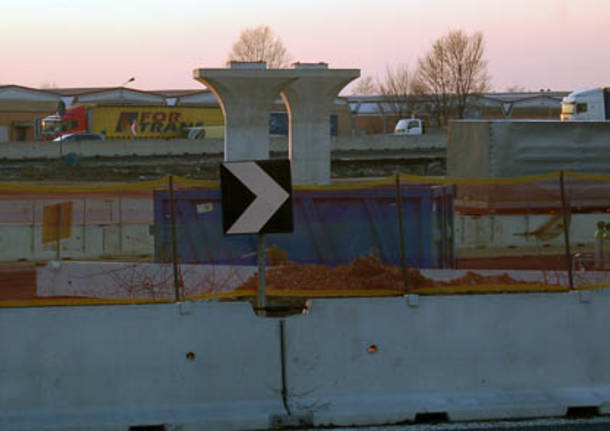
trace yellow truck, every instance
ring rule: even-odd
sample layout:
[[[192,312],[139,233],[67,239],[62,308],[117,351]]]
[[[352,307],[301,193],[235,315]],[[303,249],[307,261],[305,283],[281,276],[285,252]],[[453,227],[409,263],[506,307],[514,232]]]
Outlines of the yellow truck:
[[[58,113],[42,118],[40,131],[42,140],[51,140],[76,133],[94,133],[102,135],[105,139],[136,139],[140,138],[153,139],[188,138],[222,138],[224,134],[224,120],[220,108],[210,107],[133,105],[69,105],[65,110],[60,109]]]

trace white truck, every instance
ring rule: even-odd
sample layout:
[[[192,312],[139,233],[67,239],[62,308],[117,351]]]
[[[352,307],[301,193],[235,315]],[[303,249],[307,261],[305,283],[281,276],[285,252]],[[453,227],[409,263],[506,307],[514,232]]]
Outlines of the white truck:
[[[394,130],[394,135],[422,135],[424,132],[422,120],[414,118],[408,119],[400,119],[397,123]]]
[[[560,120],[565,121],[610,121],[610,87],[604,88],[592,88],[575,91],[563,98],[562,103]]]

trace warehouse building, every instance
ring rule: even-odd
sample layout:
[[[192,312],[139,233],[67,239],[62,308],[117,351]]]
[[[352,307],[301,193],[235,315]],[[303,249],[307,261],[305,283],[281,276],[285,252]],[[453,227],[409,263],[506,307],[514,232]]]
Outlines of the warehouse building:
[[[60,95],[52,91],[34,89],[15,85],[5,85],[0,87],[0,142],[5,141],[21,141],[34,140],[36,136],[36,120],[55,111],[59,100],[62,99]]]
[[[431,97],[421,96],[416,98],[412,96],[406,97],[368,95],[364,96],[353,95],[347,97],[354,123],[354,134],[359,135],[386,133],[392,133],[398,119],[412,116],[423,119],[426,127],[438,127],[437,121],[434,114],[434,107]],[[510,119],[559,120],[561,109],[561,100],[570,92],[548,91],[538,92],[488,93],[472,97],[464,116],[468,119]]]
[[[176,106],[199,106],[220,108],[214,95],[207,89],[145,91],[122,87],[34,89],[16,85],[0,86],[0,141],[21,141],[34,140],[39,137],[38,120],[56,112],[60,101],[67,105],[75,103],[82,104]],[[332,136],[357,136],[369,134],[391,133],[398,119],[414,115],[423,119],[427,127],[436,127],[432,104],[425,100],[412,101],[394,97],[350,95],[336,98],[334,109],[329,119],[329,130]],[[562,98],[569,92],[540,91],[516,93],[489,93],[472,98],[465,117],[475,119],[559,119]],[[282,99],[278,97],[275,101],[269,121],[270,135],[288,136],[288,116]]]

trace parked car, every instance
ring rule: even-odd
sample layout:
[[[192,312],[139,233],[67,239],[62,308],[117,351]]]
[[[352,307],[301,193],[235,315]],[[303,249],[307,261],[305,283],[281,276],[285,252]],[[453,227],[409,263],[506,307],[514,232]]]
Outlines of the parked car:
[[[60,142],[72,141],[70,142],[79,141],[85,141],[102,140],[106,139],[104,135],[96,133],[82,132],[77,132],[61,136],[54,139],[54,141]]]

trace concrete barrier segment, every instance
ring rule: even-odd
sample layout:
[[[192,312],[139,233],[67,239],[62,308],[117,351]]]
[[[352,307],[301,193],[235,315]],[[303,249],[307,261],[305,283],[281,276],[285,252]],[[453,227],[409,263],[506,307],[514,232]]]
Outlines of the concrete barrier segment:
[[[451,420],[500,419],[565,415],[570,407],[589,406],[605,412],[610,401],[610,370],[607,365],[610,354],[610,346],[605,342],[610,332],[610,322],[607,317],[610,303],[610,289],[591,291],[590,302],[581,302],[579,292],[420,297],[415,308],[405,298],[326,299],[312,300],[309,314],[286,320],[286,389],[289,409],[296,415],[311,414],[314,425],[380,424],[413,420],[419,414],[444,414]]]
[[[197,302],[190,304],[188,314],[177,304],[142,305],[136,306],[52,307],[41,309],[0,309],[0,370],[3,379],[0,388],[0,429],[90,429],[122,426],[124,431],[131,426],[158,424],[174,425],[189,424],[212,429],[267,428],[271,416],[285,414],[281,394],[279,326],[277,321],[257,318],[248,303]]]
[[[382,424],[414,420],[420,417],[445,417],[451,421],[558,416],[581,409],[607,414],[610,406],[610,346],[606,343],[609,326],[610,289],[590,291],[587,302],[581,301],[580,292],[452,296],[419,296],[415,305],[407,298],[324,299],[311,301],[308,314],[289,317],[282,324],[277,320],[256,317],[247,302],[198,302],[153,305],[0,309],[0,341],[5,348],[0,351],[0,429],[125,429],[130,426],[162,424],[190,429],[252,429],[303,420],[314,425]]]

